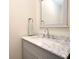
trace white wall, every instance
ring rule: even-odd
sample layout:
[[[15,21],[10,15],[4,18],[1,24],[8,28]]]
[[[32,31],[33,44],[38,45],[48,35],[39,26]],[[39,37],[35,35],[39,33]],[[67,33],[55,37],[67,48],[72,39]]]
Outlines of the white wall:
[[[22,59],[22,55],[21,52],[22,54],[21,43],[21,39],[22,35],[27,34],[27,18],[32,17],[35,23],[35,18],[36,12],[35,14],[36,10],[36,5],[34,4],[36,4],[35,0],[10,0],[10,45],[9,43],[10,47],[10,59]]]
[[[64,36],[69,37],[70,36],[69,29],[70,28],[63,27],[65,28],[61,27],[62,28],[58,27],[60,28],[49,28],[49,32],[51,35]],[[45,30],[45,28],[41,28],[41,31]]]

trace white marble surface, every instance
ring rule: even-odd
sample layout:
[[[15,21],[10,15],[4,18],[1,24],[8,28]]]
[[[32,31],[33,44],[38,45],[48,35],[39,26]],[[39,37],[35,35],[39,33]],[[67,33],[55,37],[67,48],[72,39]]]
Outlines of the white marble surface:
[[[56,39],[44,38],[36,36],[23,36],[22,39],[26,40],[44,49],[48,50],[48,51],[57,55],[64,58],[65,59],[67,59],[68,54],[69,56],[70,50],[70,42],[68,38],[60,37],[59,37]]]

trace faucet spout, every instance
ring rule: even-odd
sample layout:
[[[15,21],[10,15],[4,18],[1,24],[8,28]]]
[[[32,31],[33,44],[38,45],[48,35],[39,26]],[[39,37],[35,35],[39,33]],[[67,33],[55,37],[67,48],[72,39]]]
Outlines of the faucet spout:
[[[43,33],[43,37],[45,37],[50,38],[49,29],[47,28],[45,28]]]
[[[46,27],[46,31],[47,35],[46,33],[47,38],[50,38],[49,29],[47,28]]]

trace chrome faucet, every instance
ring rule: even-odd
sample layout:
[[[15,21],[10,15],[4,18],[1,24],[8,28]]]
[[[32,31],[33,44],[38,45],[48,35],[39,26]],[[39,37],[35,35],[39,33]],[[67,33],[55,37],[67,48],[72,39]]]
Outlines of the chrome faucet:
[[[56,38],[53,34],[52,36],[49,32],[49,29],[47,28],[45,28],[43,33],[43,37],[52,38],[52,39],[56,39]]]
[[[46,27],[43,33],[43,37],[51,38],[50,37],[48,27],[47,29]]]
[[[46,33],[47,38],[50,38],[49,30],[50,29],[46,28],[47,34]]]

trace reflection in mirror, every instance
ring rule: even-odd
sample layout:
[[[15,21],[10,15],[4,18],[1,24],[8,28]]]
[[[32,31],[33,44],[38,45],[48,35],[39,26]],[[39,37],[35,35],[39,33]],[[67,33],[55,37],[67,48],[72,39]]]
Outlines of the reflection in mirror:
[[[41,17],[42,18],[41,23],[42,26],[49,26],[50,27],[57,26],[62,25],[60,26],[67,25],[67,0],[42,0],[41,3],[42,4],[41,7],[42,10]]]

